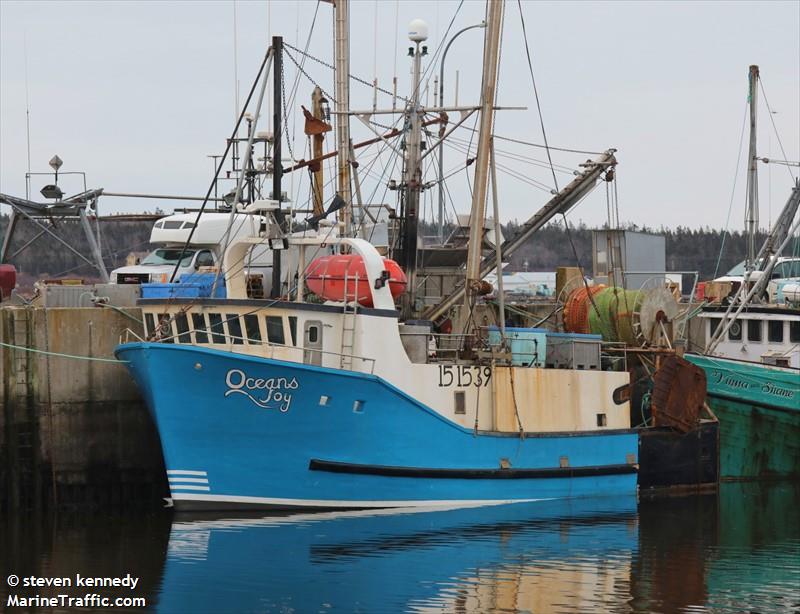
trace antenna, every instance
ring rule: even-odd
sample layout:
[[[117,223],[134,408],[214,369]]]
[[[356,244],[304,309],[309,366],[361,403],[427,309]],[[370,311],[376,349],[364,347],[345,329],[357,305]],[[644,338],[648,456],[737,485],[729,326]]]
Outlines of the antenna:
[[[240,112],[239,99],[238,59],[238,51],[237,28],[237,0],[233,0],[233,32],[234,54],[234,68],[235,102],[235,116],[238,121]]]
[[[26,199],[30,199],[30,184],[31,162],[30,131],[30,115],[29,92],[28,66],[27,45],[27,34],[25,32],[23,40],[24,48],[25,89],[26,121],[27,160],[26,187]]]

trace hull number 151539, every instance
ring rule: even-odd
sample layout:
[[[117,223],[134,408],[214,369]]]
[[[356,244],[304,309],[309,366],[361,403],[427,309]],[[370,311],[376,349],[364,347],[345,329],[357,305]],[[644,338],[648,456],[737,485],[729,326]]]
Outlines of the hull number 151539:
[[[478,366],[460,365],[439,365],[439,387],[468,387],[472,386],[477,387],[484,387],[488,385],[492,372],[490,367],[486,366],[482,367]]]

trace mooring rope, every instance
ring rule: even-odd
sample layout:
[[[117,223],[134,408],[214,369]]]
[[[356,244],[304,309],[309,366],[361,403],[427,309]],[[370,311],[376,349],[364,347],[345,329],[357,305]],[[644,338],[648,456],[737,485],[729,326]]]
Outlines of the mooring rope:
[[[92,361],[115,363],[119,363],[121,364],[131,362],[126,360],[121,360],[109,358],[102,358],[85,356],[81,356],[55,352],[41,350],[0,342],[0,346],[12,349],[41,354],[65,358],[78,359]]]

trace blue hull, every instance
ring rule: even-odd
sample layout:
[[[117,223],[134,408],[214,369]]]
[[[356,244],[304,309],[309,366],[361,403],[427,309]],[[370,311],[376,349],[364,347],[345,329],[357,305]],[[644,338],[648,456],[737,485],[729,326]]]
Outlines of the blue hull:
[[[636,493],[638,435],[632,430],[516,435],[475,432],[452,423],[377,376],[242,355],[191,346],[137,343],[118,346],[116,355],[127,363],[153,414],[159,429],[173,501],[178,509],[315,508],[361,508],[459,504],[475,505],[557,498]]]

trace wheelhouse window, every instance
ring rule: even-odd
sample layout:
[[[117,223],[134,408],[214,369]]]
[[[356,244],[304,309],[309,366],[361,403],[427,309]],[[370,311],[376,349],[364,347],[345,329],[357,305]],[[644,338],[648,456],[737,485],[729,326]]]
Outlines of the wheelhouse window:
[[[285,340],[283,318],[282,316],[266,316],[267,336],[269,342],[271,343],[283,345],[285,344]]]
[[[710,334],[710,336],[713,336],[717,330],[721,322],[721,318],[713,317],[709,318]]]
[[[780,320],[768,320],[768,342],[783,342],[784,334],[784,321]]]
[[[178,334],[178,343],[191,343],[189,331],[188,319],[186,313],[180,313],[175,316],[175,321]]]
[[[736,341],[742,341],[742,327],[740,321],[734,321],[730,326],[728,332],[728,336],[729,340]]]
[[[251,314],[244,315],[245,328],[247,335],[248,344],[261,344],[261,334],[257,315]]]
[[[224,344],[226,343],[224,331],[221,314],[217,313],[209,313],[209,320],[212,339],[212,343],[217,344]]]
[[[244,344],[241,325],[238,314],[226,314],[226,319],[228,326],[229,335],[233,344]]]
[[[752,342],[762,342],[762,321],[760,320],[752,319],[747,321],[748,335],[748,340]]]
[[[790,342],[795,343],[800,342],[800,321],[790,321],[789,326],[789,334]]]
[[[297,316],[289,316],[288,321],[289,319],[289,325],[291,338],[291,342],[293,346],[297,346]]]
[[[195,333],[195,341],[199,344],[205,344],[209,343],[204,314],[200,313],[192,313],[192,322]]]
[[[162,341],[168,343],[174,343],[174,334],[172,328],[170,315],[166,314],[160,314],[158,320],[159,333],[162,338]]]
[[[145,336],[147,337],[153,335],[155,331],[155,326],[154,317],[152,313],[145,313],[144,317],[145,321]]]

